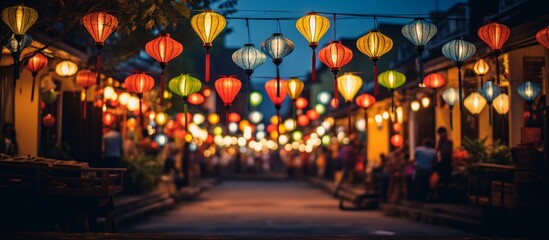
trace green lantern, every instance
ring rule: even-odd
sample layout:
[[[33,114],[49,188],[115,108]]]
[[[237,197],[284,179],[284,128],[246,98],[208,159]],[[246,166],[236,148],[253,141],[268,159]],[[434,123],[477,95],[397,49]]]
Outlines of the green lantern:
[[[46,104],[50,104],[54,103],[57,99],[57,92],[56,94],[53,90],[49,90],[42,93],[42,99]]]
[[[199,79],[193,77],[188,74],[183,74],[171,79],[168,86],[171,91],[176,94],[182,97],[184,101],[184,105],[185,127],[185,132],[187,132],[188,123],[187,118],[187,100],[188,96],[199,91],[202,85]]]
[[[400,72],[393,70],[387,70],[379,75],[378,80],[379,78],[379,84],[391,91],[391,109],[394,113],[394,93],[393,95],[394,90],[401,86],[406,82],[406,78],[404,74]]]
[[[255,107],[259,106],[261,103],[263,99],[263,98],[260,92],[254,91],[249,96],[250,104]]]

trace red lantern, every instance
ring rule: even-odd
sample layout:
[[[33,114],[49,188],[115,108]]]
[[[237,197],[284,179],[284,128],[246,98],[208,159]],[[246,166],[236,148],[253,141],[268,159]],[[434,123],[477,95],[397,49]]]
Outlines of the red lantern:
[[[296,99],[295,104],[296,108],[299,109],[303,109],[307,107],[308,105],[308,101],[307,99],[303,97],[300,97]]]
[[[298,125],[302,127],[306,126],[310,123],[310,119],[306,116],[308,115],[299,115],[297,119],[297,121]]]
[[[177,114],[176,114],[175,118],[178,124],[183,127],[187,124],[185,122],[185,114],[183,113],[179,113]],[[187,117],[186,119],[188,120],[192,119],[192,114],[188,112],[187,113]]]
[[[316,110],[312,109],[306,112],[307,117],[311,120],[316,120],[321,117],[320,116],[320,115]]]
[[[172,60],[181,54],[183,50],[183,45],[171,38],[169,34],[161,34],[160,36],[148,42],[145,47],[146,52],[153,58],[158,62],[161,68],[160,95],[161,105],[164,106],[164,97],[165,77],[164,70],[168,63],[168,62]]]
[[[28,59],[28,64],[24,67],[31,72],[33,79],[32,87],[31,92],[31,102],[33,102],[34,98],[34,92],[37,73],[48,64],[48,59],[44,55],[40,53],[37,53]]]
[[[136,93],[140,101],[140,107],[139,111],[140,117],[140,126],[144,126],[143,123],[143,118],[142,114],[143,110],[142,97],[144,92],[151,90],[154,86],[154,78],[144,73],[137,73],[129,76],[125,79],[124,84],[128,92]]]
[[[434,106],[438,105],[437,104],[437,89],[445,85],[445,80],[443,76],[441,74],[437,73],[431,73],[425,77],[423,82],[425,86],[425,87],[432,88],[434,91],[434,96],[433,94],[434,102]]]
[[[116,120],[116,116],[113,114],[109,112],[105,112],[107,113],[103,114],[103,123],[105,126],[109,126]]]
[[[402,146],[403,142],[403,138],[400,134],[397,134],[393,135],[390,139],[391,144],[395,147],[398,148]]]
[[[227,109],[226,114],[226,121],[228,121],[229,110],[231,105],[241,88],[243,84],[237,78],[230,76],[226,76],[215,81],[215,87],[218,94],[221,98],[224,104]],[[228,122],[226,122],[226,131],[228,134]]]
[[[118,26],[118,21],[116,17],[105,12],[93,12],[87,14],[83,17],[81,22],[85,27],[95,42],[96,46],[98,50],[97,57],[97,63],[96,84],[100,86],[100,75],[101,57],[100,53],[105,41]]]
[[[267,133],[271,134],[270,133],[277,130],[277,126],[273,124],[271,124],[267,126],[266,129]]]
[[[234,112],[229,114],[228,115],[226,118],[229,122],[239,122],[241,120],[241,116],[237,113]]]
[[[545,47],[545,48],[549,49],[549,27],[546,27],[537,32],[536,37],[537,41]]]
[[[55,117],[51,114],[49,114],[49,113],[45,115],[42,119],[42,124],[46,127],[50,127],[54,125],[55,121]]]
[[[166,130],[171,131],[172,131],[176,128],[176,124],[174,120],[170,120],[166,122],[165,126]]]
[[[198,93],[194,93],[190,95],[189,94],[187,101],[191,104],[195,105],[199,105],[203,103],[205,100],[204,96],[202,94]]]
[[[88,89],[95,84],[95,77],[96,77],[94,73],[88,70],[84,70],[80,72],[79,72],[76,77],[76,83],[83,88],[84,88],[82,100],[83,102],[83,110],[82,108],[83,113],[83,117],[85,120],[86,116],[86,112],[87,108],[86,105],[86,101],[87,95],[86,97],[87,91]]]
[[[499,74],[500,76],[499,67],[499,55],[503,46],[509,37],[510,35],[510,29],[505,25],[497,22],[493,22],[485,25],[479,28],[478,33],[479,38],[487,44],[491,48],[495,55],[496,61],[496,84],[500,85],[499,84]]]
[[[365,93],[358,96],[355,101],[356,101],[357,106],[358,106],[364,109],[364,121],[365,119],[364,126],[365,124],[364,129],[367,129],[368,127],[368,118],[367,109],[373,105],[374,105],[376,101],[375,97],[369,94]]]
[[[345,65],[350,62],[353,56],[352,50],[346,47],[339,41],[333,41],[329,44],[323,48],[319,51],[319,60],[329,67],[334,75],[334,93],[333,98],[336,99],[338,98],[337,81],[337,74],[341,69]]]
[[[271,100],[275,106],[277,119],[280,119],[280,115],[279,111],[281,107],[281,105],[285,98],[287,94],[287,84],[285,80],[280,78],[274,78],[276,79],[272,79],[265,83],[265,88],[268,95]],[[279,139],[278,139],[280,132],[279,125],[280,127],[280,121],[278,121],[277,124],[277,143]]]
[[[393,124],[392,126],[394,131],[398,133],[401,131],[401,127],[402,128],[400,123],[393,123]]]

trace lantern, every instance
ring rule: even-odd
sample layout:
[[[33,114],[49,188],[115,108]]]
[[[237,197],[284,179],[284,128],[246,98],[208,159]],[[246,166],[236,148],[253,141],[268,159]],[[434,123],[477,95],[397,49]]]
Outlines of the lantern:
[[[29,58],[25,68],[31,72],[33,79],[32,87],[31,92],[31,102],[33,102],[34,98],[34,91],[35,87],[36,77],[39,71],[46,66],[48,62],[47,57],[40,53],[36,53]]]
[[[394,111],[394,93],[393,95],[394,89],[395,89],[401,86],[406,82],[406,78],[405,75],[400,72],[393,70],[387,70],[379,75],[379,84],[390,90],[391,94],[391,110]]]
[[[55,117],[51,114],[49,113],[45,115],[42,119],[42,124],[46,127],[52,127],[55,123]]]
[[[422,53],[425,48],[425,45],[433,38],[437,31],[437,28],[435,24],[428,22],[421,18],[418,18],[408,24],[404,25],[401,31],[404,36],[414,45],[418,53],[419,57],[419,85],[423,87],[423,71],[423,60]]]
[[[74,62],[67,60],[59,62],[56,66],[55,69],[56,74],[62,77],[68,77],[74,75],[78,70],[78,66]]]
[[[112,15],[105,12],[94,12],[86,14],[82,19],[81,22],[85,27],[95,42],[98,51],[97,56],[97,61],[96,84],[100,85],[101,56],[101,50],[106,40],[111,34],[118,26],[118,19]]]
[[[201,125],[199,124],[203,124],[205,120],[205,116],[203,114],[197,113],[193,116],[193,117],[192,121],[196,124]]]
[[[170,34],[161,34],[160,36],[150,41],[145,45],[145,49],[148,55],[150,56],[158,62],[161,68],[160,93],[164,93],[165,83],[165,77],[164,70],[168,63],[168,62],[172,60],[181,54],[183,50],[183,45],[178,42],[170,37]],[[164,106],[164,95],[160,94],[161,96],[160,100],[161,106]]]
[[[262,52],[254,47],[254,44],[248,43],[250,44],[244,44],[244,46],[232,54],[232,58],[233,62],[243,69],[246,74],[248,78],[247,85],[247,96],[249,96],[252,87],[251,82],[251,76],[256,68],[263,64],[266,60],[266,55]],[[249,111],[250,100],[248,102],[248,109]]]
[[[128,103],[131,96],[130,94],[126,92],[123,92],[119,94],[118,100],[121,105],[126,106]]]
[[[191,113],[177,113],[175,117],[177,122],[180,126],[187,127],[190,119],[191,119],[192,121],[193,117]],[[187,132],[186,130],[185,132]]]
[[[273,33],[272,36],[261,43],[261,47],[262,51],[272,58],[273,63],[276,65],[276,75],[277,85],[281,85],[280,81],[281,81],[279,69],[279,65],[281,64],[284,57],[288,55],[293,51],[294,47],[293,42],[283,36],[282,33]],[[276,96],[278,97],[286,95],[280,93],[280,88],[277,88]]]
[[[226,26],[226,19],[221,15],[212,10],[206,10],[201,13],[196,15],[191,18],[191,25],[193,29],[201,39],[203,43],[203,46],[206,51],[205,64],[205,81],[208,82],[210,81],[210,53],[209,51],[212,46],[213,41]]]
[[[461,67],[464,61],[471,57],[476,51],[475,45],[471,43],[464,40],[460,38],[451,41],[443,45],[442,50],[443,55],[455,62],[456,66],[458,69],[458,96],[460,104],[460,112],[463,108],[463,84],[462,80]]]
[[[284,121],[284,125],[287,131],[292,131],[296,128],[297,122],[295,119],[291,118],[288,119]]]
[[[400,134],[397,134],[393,135],[390,139],[391,144],[396,148],[398,148],[402,146],[403,142],[403,138]]]
[[[20,56],[24,49],[31,45],[33,41],[31,36],[29,35],[31,34],[24,34],[22,38],[20,40],[16,38],[15,34],[12,34],[5,46],[9,51],[14,61],[14,66],[13,75],[14,73],[13,81],[14,89],[16,84],[16,80],[19,79],[20,71],[19,65],[21,58]]]
[[[239,122],[241,120],[241,116],[237,113],[233,112],[234,113],[230,113],[227,118],[229,122]]]
[[[337,79],[338,84],[338,89],[348,106],[348,134],[350,134],[352,125],[351,124],[351,104],[355,96],[362,87],[362,79],[358,76],[351,73],[346,73]]]
[[[319,57],[320,61],[329,67],[334,75],[334,99],[338,99],[338,91],[337,74],[341,69],[345,65],[350,62],[353,56],[352,50],[346,47],[339,41],[333,41],[325,47],[319,51]]]
[[[311,109],[306,112],[307,117],[311,120],[315,120],[319,119],[320,116],[319,111],[318,113],[315,109]]]
[[[102,121],[105,126],[109,126],[116,120],[116,116],[113,114],[109,112],[107,112],[103,114],[103,118]]]
[[[420,102],[419,102],[416,100],[415,100],[410,103],[410,107],[413,112],[415,112],[419,111],[419,110],[421,106]]]
[[[320,103],[324,104],[328,104],[332,98],[329,92],[325,91],[319,91],[317,95],[317,99]]]
[[[295,104],[296,108],[299,109],[303,109],[307,107],[308,105],[308,101],[307,99],[303,97],[300,97],[296,99]]]
[[[199,105],[203,103],[205,100],[204,96],[201,94],[197,92],[190,95],[189,95],[188,99],[188,103],[195,105]]]
[[[459,94],[458,91],[454,88],[450,87],[443,92],[442,95],[443,100],[449,105],[450,111],[449,110],[450,118],[450,124],[451,130],[453,127],[453,120],[452,113],[453,108],[459,99],[458,94]]]
[[[546,48],[548,48],[549,50],[549,27],[546,27],[537,32],[536,36],[536,40],[542,45]]]
[[[52,89],[53,90],[49,90],[42,93],[41,96],[42,100],[47,104],[49,104],[54,103],[57,99],[57,93]]]
[[[489,46],[492,50],[495,56],[496,64],[496,84],[500,84],[499,71],[499,55],[503,46],[509,37],[510,35],[510,29],[505,25],[497,22],[493,22],[485,25],[479,28],[478,33],[479,38]]]
[[[486,100],[482,95],[477,92],[472,92],[468,97],[464,99],[464,105],[465,107],[471,114],[476,115],[480,114],[486,105],[487,101]]]
[[[255,91],[250,93],[249,98],[250,104],[255,107],[259,106],[261,103],[263,98],[261,94],[261,93]]]
[[[378,71],[377,62],[381,56],[385,54],[391,50],[393,46],[393,42],[390,38],[383,34],[378,30],[373,30],[367,34],[357,40],[356,44],[358,49],[363,53],[368,56],[374,65],[374,92],[376,96],[378,93]]]
[[[207,118],[209,123],[212,125],[214,125],[218,124],[220,120],[220,116],[219,115],[215,113],[210,113],[212,114],[209,114]]]
[[[86,103],[87,95],[86,97],[87,91],[88,89],[95,84],[95,73],[92,72],[88,70],[84,70],[80,72],[79,72],[76,77],[76,83],[84,89],[82,92],[82,97],[83,107],[82,112],[83,110],[83,117],[85,120],[86,116],[86,110],[87,108]]]
[[[324,114],[326,111],[326,107],[323,105],[319,103],[315,105],[314,108],[318,114]]]
[[[240,90],[242,86],[241,81],[236,78],[229,76],[225,76],[225,77],[218,79],[215,83],[215,87],[218,94],[221,98],[222,99],[227,110],[226,111],[226,116],[228,119],[229,110],[230,112],[230,107],[235,98]],[[228,127],[228,122],[226,122],[226,127]],[[227,131],[228,133],[228,129],[226,129]]]
[[[537,96],[539,95],[541,90],[539,86],[537,84],[530,81],[526,81],[519,85],[517,89],[517,93],[525,100],[530,107],[530,123],[533,119],[533,116],[532,105]]]
[[[479,89],[479,93],[486,99],[489,109],[489,123],[492,124],[492,112],[490,108],[494,99],[501,93],[501,89],[493,82],[492,81],[488,81],[483,84],[483,86]]]
[[[275,106],[277,119],[280,119],[280,115],[279,111],[281,107],[281,105],[287,93],[287,84],[285,80],[278,78],[276,79],[272,79],[265,83],[265,88],[268,95],[271,100]],[[277,132],[280,133],[280,121],[277,121]],[[277,141],[278,143],[278,138]]]
[[[261,112],[257,111],[254,111],[249,114],[249,118],[252,123],[257,124],[261,122],[263,118],[263,114]]]
[[[339,106],[339,98],[332,98],[330,101],[330,106],[335,109],[337,109]]]
[[[297,118],[297,122],[299,126],[303,127],[307,126],[310,122],[310,119],[305,115],[299,115]]]
[[[303,90],[304,86],[304,84],[302,81],[295,77],[291,77],[287,82],[287,91],[290,98],[293,101],[294,105],[294,109],[293,114],[295,119],[295,111],[296,105],[295,107],[296,101]]]
[[[103,89],[103,98],[107,100],[112,99],[115,97],[116,93],[113,87],[111,86],[105,86]]]
[[[509,96],[507,94],[503,93],[501,93],[495,98],[492,104],[492,105],[496,111],[499,115],[505,115],[509,112],[510,106]]]
[[[29,36],[29,40],[25,41],[26,32],[36,21],[38,17],[38,12],[32,8],[26,7],[23,4],[4,8],[1,13],[2,20],[3,20],[13,33],[15,41],[14,42],[15,48],[10,48],[9,48],[14,58],[14,81],[19,78],[19,68],[20,54],[22,51],[24,45],[28,43],[27,47],[32,41]],[[16,51],[11,51],[13,49]]]
[[[169,139],[165,134],[160,133],[155,135],[154,140],[160,147],[163,147],[167,142],[168,144]]]
[[[490,68],[488,63],[483,59],[479,59],[474,65],[473,69],[476,74],[480,76],[481,84],[481,88],[484,84],[483,77],[486,73],[488,73]]]
[[[426,96],[425,96],[421,98],[420,101],[423,108],[428,108],[430,105],[430,98]]]
[[[183,74],[171,79],[168,84],[169,89],[174,93],[182,97],[184,104],[185,123],[189,120],[186,118],[187,110],[187,101],[189,96],[193,93],[200,91],[202,85],[200,81],[193,77],[188,74]],[[185,126],[185,132],[189,131],[186,123]]]
[[[167,122],[169,119],[169,115],[167,113],[163,112],[159,112],[155,114],[155,119],[154,119],[158,126],[164,126]]]
[[[364,119],[367,120],[368,118],[367,109],[373,105],[376,101],[375,97],[369,94],[365,93],[358,96],[355,101],[356,101],[357,106],[363,108],[364,112]],[[367,121],[364,121],[364,129],[367,129]]]
[[[433,92],[434,105],[436,108],[437,102],[437,89],[445,85],[445,80],[443,76],[441,74],[437,73],[431,73],[424,78],[423,82],[424,86],[429,88],[433,89],[434,93]]]
[[[316,61],[315,50],[320,40],[328,30],[330,26],[330,22],[327,17],[321,16],[317,13],[313,12],[309,12],[306,16],[299,18],[296,23],[296,28],[304,37],[309,43],[309,46],[312,50],[312,82],[316,81]]]
[[[140,126],[144,127],[143,122],[143,114],[142,116],[143,109],[143,105],[142,101],[143,93],[150,90],[154,87],[154,79],[150,76],[144,73],[137,73],[127,77],[124,82],[124,84],[128,92],[136,93],[139,100]]]

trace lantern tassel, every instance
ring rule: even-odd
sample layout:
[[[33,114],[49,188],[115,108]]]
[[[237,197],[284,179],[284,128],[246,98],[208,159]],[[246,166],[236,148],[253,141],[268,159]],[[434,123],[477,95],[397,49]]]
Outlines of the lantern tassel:
[[[142,96],[139,96],[139,106],[140,122],[140,128],[144,129],[144,124],[142,108]]]
[[[492,112],[491,104],[488,105],[489,117],[489,125],[492,126],[493,120],[493,110]]]
[[[337,72],[334,72],[334,87],[333,92],[334,90],[334,94],[333,98],[336,99],[337,102],[339,99],[337,85],[338,85],[337,80]]]
[[[531,125],[533,122],[533,109],[532,109],[533,107],[531,102],[529,105],[529,121]]]
[[[87,90],[86,88],[83,92],[84,97],[83,98],[82,103],[83,105],[82,104],[83,119],[86,119],[87,111],[86,99],[87,97]]]
[[[35,85],[36,81],[37,72],[32,72],[33,82],[32,81],[31,96],[31,102],[33,102],[34,98]]]
[[[277,63],[276,67],[276,71],[277,85],[277,98],[280,97],[280,76],[279,67]]]
[[[293,100],[293,119],[296,120],[296,114],[297,116],[296,111],[297,111],[296,100]]]
[[[432,89],[434,90],[434,97],[433,95],[434,101],[434,105],[433,105],[436,110],[437,104],[438,101],[436,100],[438,99],[437,92],[437,88]]]
[[[450,128],[451,129],[453,129],[453,115],[452,117],[453,107],[451,106],[450,105],[449,112]]]
[[[187,113],[188,112],[187,107],[187,102],[185,98],[184,103],[184,113],[185,133],[186,135],[188,132],[188,128]]]
[[[366,132],[368,129],[368,115],[367,110],[368,109],[364,108],[364,121],[365,119],[364,128]]]
[[[276,108],[277,124],[277,145],[279,144],[280,130],[280,121],[281,123],[280,114],[280,110],[279,112],[280,107],[278,105]]]
[[[495,52],[496,69],[496,85],[500,86],[500,75],[499,77],[500,73],[499,58],[499,51]]]
[[[162,108],[164,105],[164,97],[165,79],[165,73],[164,68],[166,67],[161,65],[161,73],[160,90],[160,94],[159,92],[160,98],[160,104]]]
[[[461,71],[461,64],[458,64],[458,86],[459,90],[458,92],[460,108],[460,112],[463,112],[463,96],[462,90],[463,92],[463,87]]]
[[[226,134],[229,135],[228,127],[228,123],[229,119],[228,121],[229,116],[230,108],[228,105],[226,108],[226,117],[225,126]]]
[[[210,81],[210,53],[208,48],[206,52],[205,63],[205,81],[208,82]]]
[[[419,60],[419,85],[422,86],[423,86],[423,77],[424,73],[423,58],[422,51],[423,53],[423,48],[418,48]]]
[[[317,79],[316,72],[316,54],[315,47],[311,47],[312,49],[312,82],[316,82],[316,77]]]
[[[100,84],[100,79],[101,61],[101,50],[102,46],[101,45],[97,45],[98,53],[97,52],[96,63],[97,70],[96,75],[96,85],[99,86]]]
[[[246,93],[246,97],[247,109],[249,113],[251,111],[250,102],[250,98],[251,86],[252,88],[251,83],[251,78],[249,74],[248,75],[248,79],[247,86],[248,84],[246,91],[247,89]]]
[[[351,103],[348,103],[348,135],[350,136],[352,130],[351,121]]]
[[[483,88],[484,82],[482,74],[480,77],[481,83],[480,88],[483,92],[484,89]]]
[[[14,59],[14,70],[13,77],[14,75],[13,82],[13,88],[15,92],[16,86],[17,79],[19,79],[19,63],[20,53],[17,51],[12,55]],[[18,44],[18,50],[19,48],[19,42]]]
[[[379,83],[378,82],[378,72],[377,61],[374,61],[374,95],[377,96],[378,94]]]

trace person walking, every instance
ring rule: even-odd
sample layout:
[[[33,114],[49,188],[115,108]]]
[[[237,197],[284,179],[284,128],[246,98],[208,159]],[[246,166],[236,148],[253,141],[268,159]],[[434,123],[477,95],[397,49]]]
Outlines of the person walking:
[[[339,152],[339,156],[342,164],[343,176],[342,176],[334,193],[334,196],[337,197],[339,192],[342,188],[344,183],[348,180],[352,183],[354,178],[353,174],[354,172],[354,168],[356,163],[356,159],[358,155],[355,142],[357,138],[356,134],[352,133],[349,138],[350,141],[342,147]]]
[[[419,201],[424,201],[429,200],[430,196],[430,190],[429,179],[434,169],[433,167],[436,161],[437,154],[434,148],[432,140],[427,138],[423,140],[422,146],[416,147],[415,153],[415,157],[416,169],[414,182],[415,188],[414,195],[415,193],[415,199]]]
[[[439,136],[436,148],[436,152],[438,156],[437,162],[438,162],[436,170],[440,178],[439,180],[440,182],[439,186],[438,193],[439,200],[444,201],[449,200],[449,185],[451,181],[452,166],[453,144],[452,140],[448,139],[448,134],[446,128],[441,127],[436,130]]]
[[[106,167],[122,167],[122,163],[121,159],[123,155],[124,151],[123,143],[123,139],[120,133],[116,129],[115,125],[111,125],[108,130],[103,136],[103,159],[104,157],[103,163],[99,166]]]

